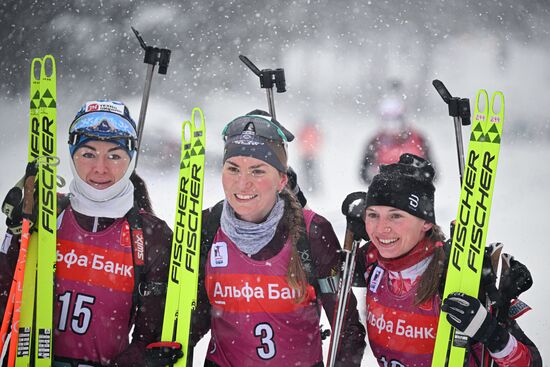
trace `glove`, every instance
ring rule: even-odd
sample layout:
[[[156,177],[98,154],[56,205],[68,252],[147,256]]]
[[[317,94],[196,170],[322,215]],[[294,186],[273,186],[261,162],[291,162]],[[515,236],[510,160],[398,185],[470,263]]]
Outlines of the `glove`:
[[[295,194],[303,209],[307,205],[307,200],[298,184],[296,172],[289,166],[287,171],[288,181],[287,185],[290,190],[291,191]]]
[[[501,351],[507,344],[511,335],[502,327],[496,321],[481,304],[478,299],[462,293],[455,292],[449,295],[444,301],[441,308],[447,314],[446,318],[451,325],[473,339],[482,343],[493,353]]]
[[[346,217],[348,227],[353,232],[356,239],[364,239],[368,242],[369,238],[365,228],[365,223],[363,218],[366,207],[366,199],[367,195],[366,192],[354,192],[347,195],[342,204],[342,212]]]
[[[525,265],[511,257],[509,261],[510,267],[503,273],[499,289],[505,303],[507,303],[511,300],[518,298],[519,295],[527,290],[532,286],[533,282],[530,272]]]
[[[145,358],[147,367],[162,367],[174,364],[178,359],[182,358],[184,354],[182,350],[182,345],[177,342],[156,342],[149,344],[146,348],[146,354]]]
[[[8,192],[2,204],[2,211],[6,216],[6,225],[9,233],[16,235],[20,235],[22,231],[23,207],[23,187],[26,179],[31,176],[36,176],[38,169],[36,162],[31,162],[27,164],[25,176],[13,187]],[[29,219],[31,220],[31,227],[35,220],[36,212],[35,214],[34,210]],[[32,207],[36,209],[36,204]],[[37,199],[35,194],[34,200]]]

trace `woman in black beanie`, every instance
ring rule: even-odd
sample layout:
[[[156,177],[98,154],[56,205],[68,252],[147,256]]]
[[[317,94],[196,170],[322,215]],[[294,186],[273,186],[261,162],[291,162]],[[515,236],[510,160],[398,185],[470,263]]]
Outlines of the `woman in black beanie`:
[[[367,313],[366,317],[368,338],[372,350],[380,366],[432,366],[432,358],[440,311],[446,311],[449,323],[471,338],[474,342],[468,366],[479,365],[481,350],[485,346],[498,366],[542,366],[542,361],[537,348],[525,335],[514,320],[508,319],[501,325],[485,309],[479,299],[460,293],[452,293],[442,303],[441,298],[444,286],[444,277],[450,244],[435,221],[434,204],[434,170],[429,161],[412,154],[403,154],[398,163],[381,166],[379,174],[374,177],[367,193],[358,192],[348,195],[342,207],[351,228],[368,242],[360,249],[358,269],[364,269],[367,289],[366,304]],[[524,265],[516,261],[511,264],[512,274],[529,274]],[[508,275],[509,284],[514,284],[514,275]],[[362,213],[361,218],[356,217],[358,212]]]

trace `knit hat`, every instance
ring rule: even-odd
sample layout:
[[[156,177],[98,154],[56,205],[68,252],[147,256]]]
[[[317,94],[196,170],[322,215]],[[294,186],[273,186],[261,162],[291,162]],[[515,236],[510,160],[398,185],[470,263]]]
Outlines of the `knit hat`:
[[[256,110],[244,116],[238,117],[229,123],[222,132],[225,142],[223,162],[232,157],[239,156],[243,156],[252,157],[264,161],[281,172],[286,173],[288,168],[287,142],[294,140],[294,135],[281,125],[278,121],[271,119],[267,113],[259,110]]]
[[[405,211],[414,216],[435,224],[434,201],[434,196],[435,188],[433,184],[435,172],[430,162],[418,156],[408,153],[401,155],[398,163],[389,164],[380,166],[380,173],[375,176],[368,190],[366,207],[377,205],[390,206]]]

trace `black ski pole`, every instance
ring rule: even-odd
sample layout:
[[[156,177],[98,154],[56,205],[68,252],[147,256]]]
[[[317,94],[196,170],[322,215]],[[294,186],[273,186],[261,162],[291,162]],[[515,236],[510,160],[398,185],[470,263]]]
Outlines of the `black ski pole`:
[[[337,296],[337,307],[332,322],[332,335],[330,340],[328,357],[326,366],[331,367],[335,366],[343,329],[349,298],[352,288],[355,270],[357,249],[358,249],[362,239],[360,235],[354,232],[348,223],[346,230],[342,252],[344,257],[341,269],[340,277]],[[361,218],[365,210],[366,201],[356,201],[348,202],[347,198],[342,204],[341,212],[346,216],[352,216],[357,218]]]
[[[329,346],[329,351],[327,363],[327,367],[334,367],[336,363],[336,359],[341,341],[343,326],[347,309],[350,293],[352,289],[356,259],[357,250],[362,239],[357,239],[349,228],[347,228],[343,247],[344,259],[342,267],[339,290],[337,296],[337,307],[333,322],[333,331]]]
[[[444,102],[448,104],[449,116],[453,117],[455,130],[460,178],[460,183],[462,183],[465,166],[464,149],[462,135],[462,126],[466,126],[471,124],[470,116],[471,117],[469,98],[465,98],[453,97],[442,82],[436,79],[431,82],[444,101]]]
[[[148,103],[152,78],[155,66],[159,64],[158,73],[165,75],[170,61],[171,50],[163,48],[163,49],[157,47],[147,46],[139,33],[135,28],[131,27],[141,46],[145,51],[144,61],[147,65],[147,72],[138,123],[138,140],[136,146],[137,149],[136,164],[138,159],[145,119]]]
[[[276,115],[274,101],[273,89],[273,85],[277,86],[276,87],[277,93],[282,93],[286,91],[286,82],[284,73],[284,69],[278,68],[274,70],[270,69],[265,69],[261,70],[252,63],[247,57],[243,55],[239,55],[239,59],[248,67],[252,70],[252,72],[258,76],[260,80],[260,87],[266,89],[269,112],[273,119],[276,120]]]

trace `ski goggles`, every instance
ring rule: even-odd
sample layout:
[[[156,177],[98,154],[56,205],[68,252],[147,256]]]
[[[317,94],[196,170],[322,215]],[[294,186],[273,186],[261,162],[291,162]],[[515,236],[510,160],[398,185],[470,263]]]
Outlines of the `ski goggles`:
[[[244,134],[252,134],[267,139],[278,142],[286,143],[293,140],[294,136],[280,124],[262,116],[258,115],[245,115],[235,119],[226,125],[222,132],[225,142],[230,138]]]
[[[94,111],[83,114],[73,121],[69,130],[69,139],[68,143],[74,147],[84,140],[92,140],[116,141],[120,144],[125,146],[128,151],[136,150],[137,134],[135,123],[129,119],[115,112],[99,111]]]

